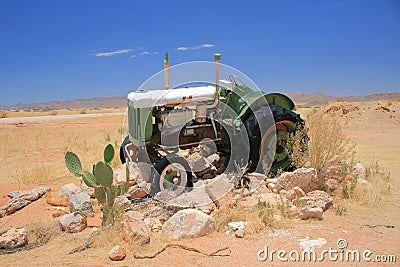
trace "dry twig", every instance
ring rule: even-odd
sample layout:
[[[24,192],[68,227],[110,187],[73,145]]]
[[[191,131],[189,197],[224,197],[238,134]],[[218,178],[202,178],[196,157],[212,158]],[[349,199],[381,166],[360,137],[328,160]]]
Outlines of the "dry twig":
[[[225,247],[217,250],[214,252],[209,253],[203,252],[195,248],[184,246],[186,245],[176,244],[167,244],[167,245],[159,250],[153,254],[149,255],[139,255],[135,254],[133,255],[135,259],[150,259],[154,258],[163,252],[169,247],[181,248],[182,249],[195,252],[206,256],[230,256],[230,252],[229,247]],[[219,252],[227,250],[229,251],[229,252],[225,254],[218,254]]]

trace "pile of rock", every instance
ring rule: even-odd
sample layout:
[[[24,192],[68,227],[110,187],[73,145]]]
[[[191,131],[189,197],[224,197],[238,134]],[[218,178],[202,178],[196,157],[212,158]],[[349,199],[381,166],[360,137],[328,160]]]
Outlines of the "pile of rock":
[[[52,205],[57,207],[53,213],[53,217],[57,217],[60,216],[59,222],[61,227],[64,231],[74,233],[83,231],[87,226],[87,217],[93,217],[94,213],[90,195],[85,188],[86,185],[77,186],[73,183],[64,185],[60,188],[58,192],[50,192],[46,199],[48,204]],[[67,203],[68,210],[59,206],[66,206]]]
[[[40,198],[50,190],[50,188],[46,187],[40,187],[30,190],[22,190],[10,192],[7,196],[11,198],[4,206],[0,207],[0,218],[13,213],[21,209]]]

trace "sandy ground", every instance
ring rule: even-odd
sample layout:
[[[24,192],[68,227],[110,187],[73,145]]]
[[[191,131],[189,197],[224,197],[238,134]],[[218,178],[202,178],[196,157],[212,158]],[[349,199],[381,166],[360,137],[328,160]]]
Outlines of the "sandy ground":
[[[400,190],[400,121],[400,111],[398,103],[390,108],[390,112],[375,110],[378,106],[364,107],[361,103],[355,113],[342,114],[338,110],[332,115],[341,117],[346,123],[346,134],[356,142],[357,146],[356,160],[366,165],[378,161],[381,167],[390,172],[391,194],[385,195],[381,203],[374,207],[364,205],[351,201],[340,203],[348,208],[348,212],[343,216],[337,216],[332,209],[324,213],[324,219],[320,221],[302,221],[296,219],[283,224],[279,229],[269,229],[257,235],[247,235],[242,239],[232,238],[222,232],[216,233],[200,238],[171,242],[183,244],[209,252],[228,246],[230,251],[230,257],[210,257],[179,249],[172,248],[153,259],[139,260],[133,258],[133,253],[144,254],[151,254],[170,241],[154,236],[149,246],[129,248],[127,258],[121,262],[110,262],[106,252],[118,242],[115,235],[97,240],[89,250],[71,255],[66,255],[69,250],[82,244],[90,229],[78,234],[60,233],[45,246],[11,255],[0,255],[0,265],[5,266],[25,266],[34,264],[40,266],[182,266],[320,266],[400,266]],[[299,240],[307,237],[314,239],[323,238],[327,240],[327,244],[316,250],[318,257],[323,249],[337,249],[337,239],[345,239],[348,245],[346,250],[372,251],[371,262],[348,262],[339,258],[334,261],[326,254],[323,262],[283,262],[277,259],[276,253],[264,261],[259,260],[257,254],[267,246],[269,252],[283,250],[288,253],[292,250],[302,251],[299,246]],[[0,230],[21,226],[37,221],[49,223],[55,220],[51,216],[53,208],[47,205],[43,198],[12,215],[0,219]],[[32,186],[24,187],[16,185],[0,185],[0,206],[8,200],[6,194],[14,189],[32,188]],[[374,260],[376,255],[396,255],[397,263],[382,263]],[[387,228],[383,225],[394,225],[394,228]],[[378,225],[374,229],[366,225]]]
[[[24,117],[2,118],[0,120],[0,124],[6,124],[25,123],[33,123],[47,121],[68,120],[74,119],[85,118],[102,117],[107,116],[124,115],[125,113],[118,112],[116,113],[107,113],[85,114],[80,114],[62,115],[44,116]]]

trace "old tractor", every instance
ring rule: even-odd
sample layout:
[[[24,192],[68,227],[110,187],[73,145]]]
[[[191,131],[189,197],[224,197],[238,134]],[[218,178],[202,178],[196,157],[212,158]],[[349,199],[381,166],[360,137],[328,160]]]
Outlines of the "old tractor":
[[[196,83],[181,85],[176,88],[169,89],[169,69],[168,54],[166,53],[164,63],[164,88],[156,90],[137,90],[128,95],[127,128],[128,133],[121,146],[120,153],[121,162],[146,162],[152,166],[151,179],[151,196],[164,189],[174,190],[178,195],[186,188],[193,186],[192,179],[195,174],[197,178],[201,175],[202,170],[194,169],[187,161],[180,151],[201,146],[200,152],[206,157],[212,154],[217,155],[218,163],[217,174],[223,172],[227,173],[243,170],[250,172],[275,173],[280,169],[284,170],[291,167],[291,159],[287,149],[288,136],[304,124],[303,120],[292,110],[296,107],[290,98],[280,93],[264,93],[250,88],[234,75],[229,75],[220,80],[219,73],[221,54],[214,54],[216,83]]]

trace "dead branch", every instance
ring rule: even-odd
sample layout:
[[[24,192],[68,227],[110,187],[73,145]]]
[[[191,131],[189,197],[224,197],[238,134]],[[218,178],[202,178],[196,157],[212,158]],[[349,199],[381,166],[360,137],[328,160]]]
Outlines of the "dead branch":
[[[225,247],[217,250],[213,252],[209,253],[201,251],[195,248],[184,246],[186,245],[176,244],[167,244],[167,245],[159,250],[153,254],[149,255],[139,255],[135,254],[133,255],[135,259],[150,259],[154,258],[163,252],[168,248],[171,247],[180,248],[186,250],[191,251],[207,256],[230,256],[230,252],[229,247]],[[229,252],[225,254],[218,254],[219,252],[227,250],[229,251]]]

